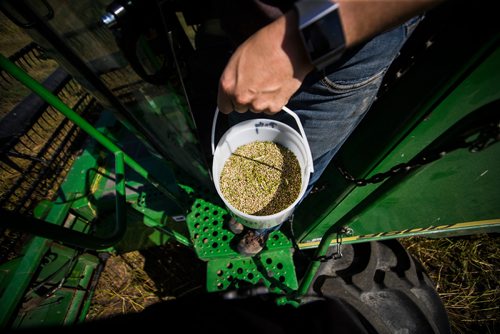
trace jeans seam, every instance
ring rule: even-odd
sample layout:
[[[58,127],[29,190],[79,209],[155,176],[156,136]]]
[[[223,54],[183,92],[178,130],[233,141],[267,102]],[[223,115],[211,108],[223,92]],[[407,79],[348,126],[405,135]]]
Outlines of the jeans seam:
[[[319,81],[327,88],[333,90],[340,91],[344,91],[352,89],[356,89],[367,85],[376,80],[380,77],[385,73],[386,69],[385,68],[380,71],[374,75],[360,82],[358,82],[350,84],[344,84],[336,83],[332,81],[325,76]]]
[[[422,15],[415,17],[412,19],[411,19],[404,24],[406,36],[408,38],[413,32],[417,27],[423,20],[425,18],[425,14],[422,14]]]

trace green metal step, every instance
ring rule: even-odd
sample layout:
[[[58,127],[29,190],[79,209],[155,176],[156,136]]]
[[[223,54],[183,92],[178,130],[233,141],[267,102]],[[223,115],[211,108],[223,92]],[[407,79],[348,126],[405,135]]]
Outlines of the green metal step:
[[[210,292],[244,288],[253,285],[259,285],[267,287],[270,292],[279,293],[290,293],[298,288],[298,284],[295,273],[295,268],[293,263],[292,254],[289,249],[273,249],[263,252],[256,257],[229,258],[222,258],[208,261],[207,270],[207,290]]]
[[[280,231],[275,231],[270,234],[263,251],[259,255],[252,257],[246,257],[239,254],[236,250],[236,244],[240,237],[228,229],[227,224],[231,216],[227,209],[200,198],[196,198],[186,219],[191,239],[198,257],[203,260],[207,261],[207,288],[209,292],[221,291],[229,289],[237,289],[254,285],[266,286],[270,291],[278,293],[282,292],[287,293],[292,290],[296,290],[298,286],[292,254],[293,246],[287,236]]]

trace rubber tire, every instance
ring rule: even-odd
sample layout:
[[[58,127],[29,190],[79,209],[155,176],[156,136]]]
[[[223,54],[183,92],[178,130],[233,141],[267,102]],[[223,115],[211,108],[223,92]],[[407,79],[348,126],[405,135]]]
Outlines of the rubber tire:
[[[431,280],[420,263],[412,257],[396,239],[382,241],[368,242],[342,246],[342,259],[332,259],[322,264],[309,291],[307,299],[313,300],[317,298],[338,298],[353,308],[359,315],[364,323],[368,323],[373,328],[369,330],[378,333],[406,333],[410,334],[425,333],[451,333],[449,320],[444,306]],[[334,246],[329,249],[328,255],[337,250]]]

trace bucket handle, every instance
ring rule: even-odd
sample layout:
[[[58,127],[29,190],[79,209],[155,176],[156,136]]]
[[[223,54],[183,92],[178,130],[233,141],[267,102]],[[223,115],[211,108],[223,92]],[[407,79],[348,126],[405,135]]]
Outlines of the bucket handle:
[[[312,155],[308,141],[307,137],[304,130],[301,122],[297,114],[285,106],[283,106],[282,109],[284,111],[288,114],[293,117],[296,122],[299,129],[300,133],[304,140],[305,144],[305,148],[308,160],[308,167],[309,173],[313,173],[314,171],[313,160]]]
[[[299,129],[300,133],[303,138],[305,143],[305,147],[308,161],[308,169],[309,173],[313,173],[314,171],[312,155],[308,141],[304,130],[301,122],[297,114],[285,106],[283,106],[282,109],[284,111],[288,114],[293,117],[296,122]],[[219,112],[219,108],[216,106],[211,132],[211,142],[212,156],[215,152],[215,131]]]

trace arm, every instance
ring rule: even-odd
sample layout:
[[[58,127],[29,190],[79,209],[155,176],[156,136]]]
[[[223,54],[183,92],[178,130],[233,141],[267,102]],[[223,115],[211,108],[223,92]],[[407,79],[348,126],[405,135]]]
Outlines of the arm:
[[[431,8],[441,1],[431,0],[420,0],[412,1],[408,0],[390,1],[364,1],[338,0],[340,15],[342,20],[346,42],[346,47],[354,46],[382,32],[397,26],[403,23],[412,17],[425,11]]]
[[[231,58],[225,68],[219,82],[218,105],[221,112],[229,113],[234,110],[238,112],[264,112],[270,114],[279,112],[283,106],[287,104],[290,98],[299,88],[306,75],[314,69],[308,58],[302,43],[298,27],[296,11],[292,10],[258,31],[240,45]],[[384,31],[403,23],[410,18],[429,9],[441,0],[395,1],[372,1],[338,0],[340,16],[345,36],[346,48],[356,45]]]

